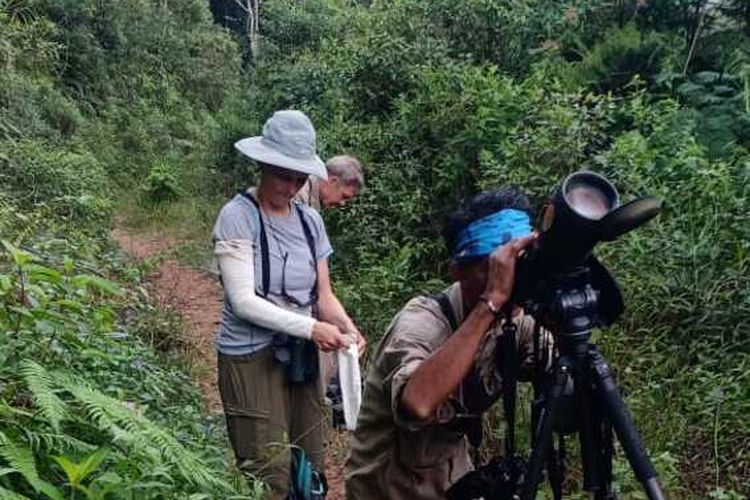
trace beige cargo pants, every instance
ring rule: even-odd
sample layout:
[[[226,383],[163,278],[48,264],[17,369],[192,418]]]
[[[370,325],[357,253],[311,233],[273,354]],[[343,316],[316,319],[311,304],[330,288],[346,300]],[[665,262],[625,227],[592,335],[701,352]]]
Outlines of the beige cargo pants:
[[[319,379],[303,384],[286,384],[283,367],[276,362],[271,347],[253,354],[242,356],[218,355],[218,383],[227,423],[228,435],[240,469],[250,477],[263,480],[272,491],[263,498],[272,499],[284,499],[289,492],[290,448],[294,445],[302,447],[315,467],[320,471],[324,471],[324,432],[326,424],[326,416]]]

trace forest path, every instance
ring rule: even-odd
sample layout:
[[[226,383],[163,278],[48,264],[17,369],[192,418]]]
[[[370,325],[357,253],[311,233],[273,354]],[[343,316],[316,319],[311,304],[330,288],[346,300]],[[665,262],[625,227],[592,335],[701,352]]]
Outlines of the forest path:
[[[181,317],[187,329],[186,339],[194,378],[200,389],[206,411],[213,416],[223,412],[216,380],[216,351],[213,342],[223,303],[223,292],[217,279],[208,273],[183,264],[171,256],[181,243],[157,233],[140,232],[126,227],[122,221],[117,221],[112,236],[124,252],[139,262],[154,258],[158,263],[148,275],[147,279],[157,304],[162,309],[176,313]],[[326,465],[326,474],[329,486],[328,500],[344,500],[344,463],[347,437],[341,432],[329,429]]]

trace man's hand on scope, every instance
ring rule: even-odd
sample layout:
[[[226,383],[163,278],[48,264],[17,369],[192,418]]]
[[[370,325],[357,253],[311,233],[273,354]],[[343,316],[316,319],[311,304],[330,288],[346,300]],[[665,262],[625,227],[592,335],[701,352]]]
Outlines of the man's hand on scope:
[[[514,239],[496,249],[490,256],[488,260],[488,273],[487,284],[485,294],[494,304],[506,304],[510,298],[513,290],[515,274],[515,266],[519,256],[523,254],[524,249],[530,245],[537,237],[537,233],[533,233],[527,236]]]

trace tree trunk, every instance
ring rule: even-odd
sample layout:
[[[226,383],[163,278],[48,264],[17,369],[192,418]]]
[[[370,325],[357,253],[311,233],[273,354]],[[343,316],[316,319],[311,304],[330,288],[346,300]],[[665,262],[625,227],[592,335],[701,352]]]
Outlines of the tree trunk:
[[[235,0],[235,3],[240,6],[245,13],[245,33],[249,42],[251,57],[253,61],[257,58],[259,46],[259,6],[260,0]]]
[[[251,37],[251,52],[254,60],[257,57],[259,49],[259,6],[260,0],[250,0],[254,14],[253,17],[253,23]]]

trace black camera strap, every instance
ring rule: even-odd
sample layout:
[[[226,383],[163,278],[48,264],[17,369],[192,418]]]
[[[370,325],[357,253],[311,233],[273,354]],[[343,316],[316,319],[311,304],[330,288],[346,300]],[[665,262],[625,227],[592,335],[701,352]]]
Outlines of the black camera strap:
[[[314,316],[317,316],[318,288],[317,252],[314,238],[310,227],[303,213],[300,203],[295,202],[294,205],[301,224],[306,241],[311,254],[312,260],[315,270],[315,281],[310,293],[313,306]]]
[[[430,297],[438,303],[440,307],[443,314],[448,321],[451,328],[451,333],[457,329],[459,325],[452,305],[451,305],[449,297],[443,292],[440,292]]]
[[[507,457],[512,457],[515,453],[515,428],[516,398],[518,374],[518,359],[516,339],[517,335],[517,326],[513,320],[512,315],[512,308],[508,307],[505,311],[505,316],[502,328],[503,332],[501,345],[502,359],[497,360],[501,365],[502,379],[503,407],[507,423],[505,448]]]
[[[460,401],[459,407],[456,411],[461,414],[462,420],[461,427],[467,438],[470,444],[475,450],[479,448],[483,439],[483,427],[481,414],[472,415],[465,413],[467,409],[463,407],[464,403]],[[460,326],[454,310],[449,298],[444,292],[440,292],[431,296],[439,305],[442,313],[447,320],[451,328],[451,334]],[[459,386],[460,399],[463,400],[464,394],[464,385],[468,383],[471,386],[473,381],[465,379]],[[472,371],[468,377],[471,378],[477,378],[476,372]]]

